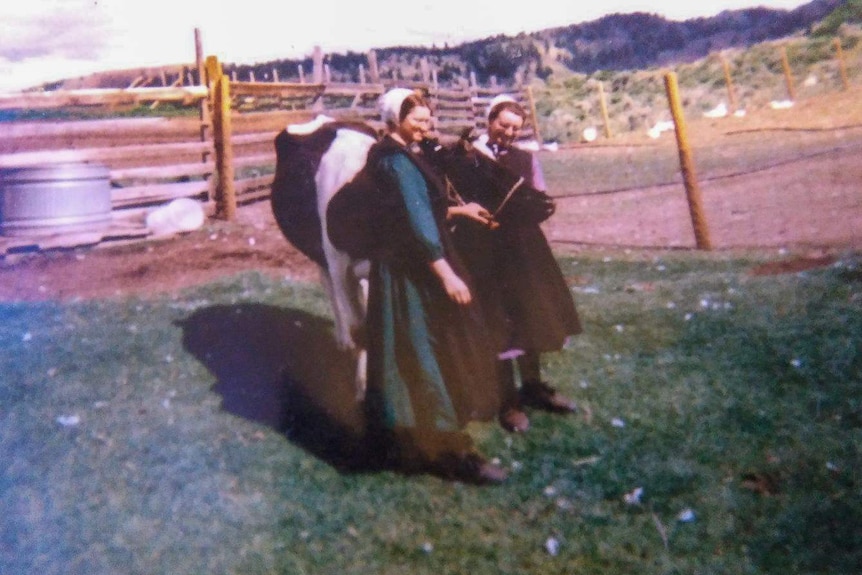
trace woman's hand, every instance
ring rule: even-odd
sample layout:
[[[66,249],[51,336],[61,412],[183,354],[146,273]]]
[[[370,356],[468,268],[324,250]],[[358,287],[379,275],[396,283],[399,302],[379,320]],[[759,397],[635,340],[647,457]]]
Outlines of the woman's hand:
[[[472,302],[472,295],[467,285],[452,269],[447,260],[441,258],[431,263],[432,269],[441,281],[443,287],[450,299],[461,305],[466,305]]]
[[[493,220],[489,211],[479,204],[475,202],[462,205],[449,207],[447,213],[447,218],[460,217],[465,217],[478,222],[494,230],[500,224]]]

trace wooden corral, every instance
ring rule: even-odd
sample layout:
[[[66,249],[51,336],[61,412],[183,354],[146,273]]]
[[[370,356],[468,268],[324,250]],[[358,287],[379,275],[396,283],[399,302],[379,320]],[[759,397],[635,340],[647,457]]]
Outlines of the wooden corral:
[[[118,118],[90,120],[36,120],[0,123],[0,169],[66,163],[101,163],[110,169],[113,226],[103,233],[61,237],[9,238],[0,236],[0,252],[91,244],[110,239],[147,237],[146,216],[153,208],[179,198],[192,198],[201,201],[208,215],[231,219],[238,204],[268,197],[275,164],[274,138],[287,125],[309,121],[320,113],[342,120],[360,120],[382,131],[377,102],[380,95],[395,85],[421,90],[427,95],[434,110],[435,130],[444,138],[454,138],[466,129],[484,130],[487,105],[505,87],[480,88],[475,83],[442,89],[432,77],[428,82],[382,81],[372,72],[372,81],[354,84],[326,82],[326,73],[315,70],[312,83],[236,81],[223,74],[217,58],[211,57],[196,66],[203,85],[141,87],[141,81],[125,89],[90,88],[0,95],[0,110],[98,110],[119,111],[145,107],[156,110],[167,103],[188,111],[174,117]],[[516,87],[509,90],[534,117],[535,111],[530,90]],[[538,132],[529,121],[523,137],[538,140]]]

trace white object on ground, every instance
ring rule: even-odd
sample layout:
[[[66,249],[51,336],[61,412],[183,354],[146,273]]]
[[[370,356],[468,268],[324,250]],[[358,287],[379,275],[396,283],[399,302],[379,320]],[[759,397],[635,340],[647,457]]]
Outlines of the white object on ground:
[[[61,415],[56,418],[57,423],[65,427],[69,427],[78,425],[81,421],[79,415]]]
[[[641,498],[644,491],[642,487],[637,487],[628,493],[624,494],[623,498],[625,503],[631,505],[637,505],[641,503]]]
[[[726,104],[722,102],[712,109],[704,113],[703,116],[707,118],[719,118],[727,116],[728,110]]]
[[[183,232],[192,231],[199,228],[203,225],[205,218],[204,210],[200,202],[189,198],[178,198],[166,204],[156,208],[147,215],[146,222],[147,226],[154,235],[168,235]]]
[[[668,131],[674,130],[675,126],[674,122],[672,121],[660,121],[655,124],[648,132],[648,134],[651,138],[656,139],[660,137],[661,133]]]

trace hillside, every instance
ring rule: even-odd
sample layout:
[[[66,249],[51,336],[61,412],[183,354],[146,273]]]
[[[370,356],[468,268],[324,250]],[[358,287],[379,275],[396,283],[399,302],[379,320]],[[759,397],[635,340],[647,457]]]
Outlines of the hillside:
[[[665,67],[677,71],[686,115],[696,117],[728,102],[723,66],[726,62],[734,83],[737,110],[752,110],[787,97],[780,53],[786,50],[800,99],[840,89],[842,83],[836,66],[834,41],[841,41],[851,83],[857,83],[862,73],[862,0],[817,0],[791,11],[756,9],[724,12],[714,17],[674,22],[649,14],[611,15],[592,22],[510,37],[499,36],[452,47],[389,47],[375,50],[382,79],[421,80],[420,62],[427,60],[441,84],[466,82],[472,72],[483,85],[493,77],[504,86],[520,79],[533,86],[541,134],[545,140],[568,142],[580,140],[584,128],[602,125],[597,94],[600,84],[606,95],[610,129],[616,136],[627,132],[644,134],[655,124],[669,119],[663,77]],[[226,71],[245,81],[253,73],[257,80],[269,80],[276,70],[281,81],[296,81],[299,64],[310,74],[311,59],[285,60],[240,66],[224,62]],[[133,81],[149,75],[157,85],[160,69],[116,71],[57,83],[51,87],[126,87]],[[332,82],[357,82],[359,68],[368,66],[366,53],[327,54],[326,58]]]
[[[713,17],[674,22],[657,15],[644,13],[612,14],[594,21],[511,36],[500,35],[451,47],[389,47],[376,49],[381,77],[421,80],[419,61],[423,56],[436,71],[441,83],[464,81],[473,72],[480,83],[487,83],[492,76],[503,83],[509,83],[519,77],[545,79],[557,70],[589,74],[598,70],[620,71],[691,62],[719,50],[748,47],[758,43],[812,30],[818,23],[844,4],[859,3],[839,0],[815,0],[791,11],[757,8],[723,12]],[[252,70],[257,78],[268,77],[275,68],[282,79],[296,74],[298,64],[310,70],[311,58],[303,60],[282,60],[251,65],[228,66],[243,78]],[[349,53],[327,55],[333,81],[357,81],[360,64],[366,65],[366,54]]]
[[[859,19],[859,0],[815,0],[791,11],[759,8],[723,12],[713,17],[674,21],[648,13],[612,14],[594,21],[510,36],[500,35],[454,46],[432,47],[408,46],[383,47],[376,49],[379,71],[383,79],[421,80],[420,62],[424,57],[437,73],[438,81],[444,84],[464,82],[474,73],[480,83],[487,83],[493,77],[504,84],[519,80],[546,79],[554,74],[578,73],[587,74],[600,70],[615,71],[643,69],[659,66],[692,62],[715,51],[733,48],[745,48],[761,42],[812,31],[817,24],[832,13],[838,12],[840,21]],[[298,80],[298,66],[310,73],[312,62],[310,56],[303,59],[283,59],[252,64],[224,63],[225,70],[241,79],[272,79],[274,70],[282,81]],[[49,88],[96,87],[126,87],[143,72],[142,70],[114,71],[53,83]],[[358,82],[360,66],[368,66],[366,53],[348,52],[325,55],[332,80],[338,82]]]

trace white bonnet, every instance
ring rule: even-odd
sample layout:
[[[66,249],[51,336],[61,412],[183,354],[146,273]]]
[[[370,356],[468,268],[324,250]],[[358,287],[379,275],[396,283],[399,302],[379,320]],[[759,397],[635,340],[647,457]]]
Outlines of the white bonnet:
[[[496,107],[501,104],[508,102],[517,103],[515,98],[508,94],[499,94],[492,99],[489,104],[487,109],[486,118],[490,118],[491,114]]]
[[[398,124],[401,107],[405,99],[409,96],[414,93],[413,90],[402,88],[393,88],[380,96],[378,103],[379,110],[381,115],[381,120],[388,125],[391,124]]]

